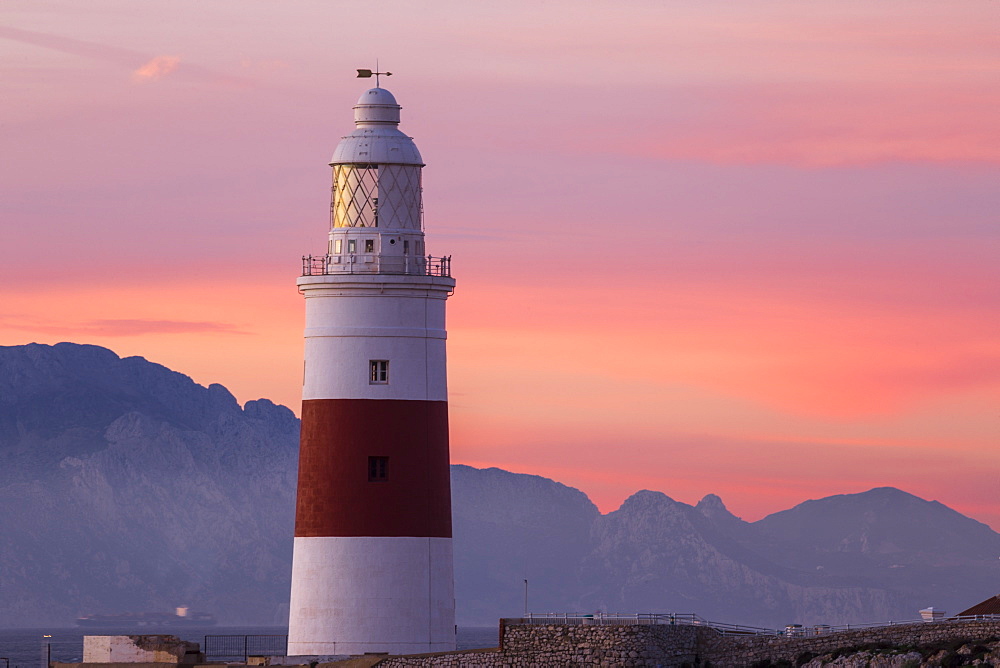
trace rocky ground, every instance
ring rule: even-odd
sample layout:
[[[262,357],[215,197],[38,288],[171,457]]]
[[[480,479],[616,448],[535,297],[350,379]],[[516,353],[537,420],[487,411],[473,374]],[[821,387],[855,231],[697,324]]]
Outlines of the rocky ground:
[[[966,643],[960,641],[944,647],[874,649],[841,655],[837,654],[829,654],[818,656],[806,661],[804,655],[795,663],[802,668],[929,668],[967,666],[980,666],[989,667],[1000,666],[1000,642],[978,643]],[[790,665],[777,663],[772,666]]]

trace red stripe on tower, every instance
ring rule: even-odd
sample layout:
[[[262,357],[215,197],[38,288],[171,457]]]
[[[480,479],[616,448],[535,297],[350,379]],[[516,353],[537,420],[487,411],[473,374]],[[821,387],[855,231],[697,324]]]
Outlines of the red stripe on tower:
[[[451,522],[447,404],[443,402],[343,399],[339,400],[309,400],[303,402],[296,527],[295,536],[421,536],[451,538]],[[400,438],[400,425],[406,425],[407,439]]]

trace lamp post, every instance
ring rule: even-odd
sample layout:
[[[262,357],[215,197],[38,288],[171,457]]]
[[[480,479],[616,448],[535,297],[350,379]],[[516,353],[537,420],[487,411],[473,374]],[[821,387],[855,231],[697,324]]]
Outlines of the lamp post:
[[[527,617],[529,613],[528,612],[528,580],[524,578],[524,616]]]

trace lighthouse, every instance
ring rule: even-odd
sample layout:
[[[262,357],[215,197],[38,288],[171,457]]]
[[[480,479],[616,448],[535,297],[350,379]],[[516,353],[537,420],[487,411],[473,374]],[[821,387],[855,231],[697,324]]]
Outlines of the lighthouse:
[[[412,139],[399,130],[400,108],[391,92],[378,86],[363,93],[354,109],[356,129],[341,140],[333,155],[330,227],[325,254],[303,258],[303,272],[297,283],[306,305],[301,435],[288,642],[288,655],[344,655],[378,652],[397,654],[453,650],[455,646],[454,595],[447,401],[445,303],[456,285],[450,274],[450,257],[429,256],[424,240],[421,174],[424,163]]]

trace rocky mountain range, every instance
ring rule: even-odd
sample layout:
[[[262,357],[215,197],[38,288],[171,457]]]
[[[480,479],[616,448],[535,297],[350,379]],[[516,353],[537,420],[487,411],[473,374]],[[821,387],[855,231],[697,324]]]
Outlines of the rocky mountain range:
[[[68,625],[78,614],[171,609],[179,605],[215,613],[223,624],[284,624],[287,615],[299,422],[290,410],[262,399],[241,406],[222,385],[200,386],[184,375],[137,357],[122,358],[101,347],[65,343],[0,347],[0,601],[0,626]],[[531,611],[693,612],[712,620],[769,627],[793,623],[856,623],[916,618],[917,610],[930,605],[956,612],[1000,590],[1000,533],[945,506],[890,488],[813,500],[749,524],[732,515],[717,496],[710,495],[692,507],[656,491],[638,491],[613,512],[602,515],[583,492],[545,478],[499,470],[452,466],[457,605],[460,625],[488,625],[523,612],[526,578]]]

